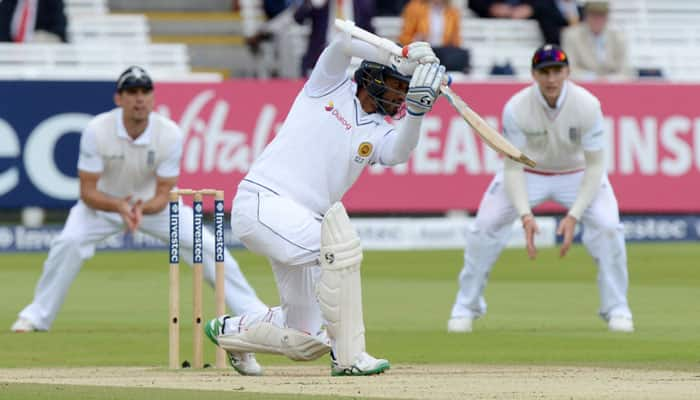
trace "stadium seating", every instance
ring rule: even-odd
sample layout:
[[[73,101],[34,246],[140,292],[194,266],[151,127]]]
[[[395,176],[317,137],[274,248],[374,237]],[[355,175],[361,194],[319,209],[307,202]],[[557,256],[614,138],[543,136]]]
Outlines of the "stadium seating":
[[[667,79],[682,81],[700,79],[700,34],[700,0],[612,0],[611,5],[611,25],[623,32],[628,39],[631,64],[638,69],[659,69]],[[479,79],[490,78],[491,67],[508,63],[514,70],[516,79],[529,79],[529,55],[543,41],[537,22],[530,20],[522,21],[516,20],[478,19],[466,8],[465,0],[459,0],[463,13],[461,28],[463,45],[471,51],[472,72],[467,79]],[[297,46],[292,58],[284,59],[275,58],[273,49],[268,48],[264,54],[262,65],[284,65],[296,67],[303,52],[307,31],[294,29],[289,32]],[[251,34],[262,22],[261,0],[240,0],[244,36]],[[401,28],[401,20],[399,16],[373,18],[373,24],[378,35],[396,40]],[[258,76],[266,76],[259,68]]]
[[[103,43],[53,44],[44,44],[32,43],[24,44],[0,43],[0,79],[21,79],[94,80],[107,79],[111,80],[129,65],[137,64],[146,67],[156,79],[214,81],[219,80],[216,74],[194,74],[190,72],[186,46],[174,44],[163,45],[159,44],[152,44],[136,46],[116,43],[111,43],[107,46]]]
[[[659,69],[665,78],[677,81],[700,80],[700,0],[612,0],[611,5],[611,25],[623,32],[627,38],[632,66],[638,69]],[[517,79],[529,79],[529,55],[542,41],[538,26],[534,21],[499,20],[475,18],[466,8],[465,0],[457,0],[463,8],[462,33],[463,45],[471,51],[472,73],[466,79],[489,79],[492,66],[508,64],[513,68]],[[119,47],[129,45],[146,48],[152,46],[148,19],[143,14],[108,14],[108,0],[65,0],[69,22],[68,33],[72,45],[108,44],[114,54],[102,58],[108,60],[123,57],[124,51]],[[273,73],[283,71],[283,76],[297,76],[301,58],[305,51],[309,27],[293,25],[289,31],[284,51],[275,48],[272,42],[263,43],[259,57],[251,57],[241,45],[240,37],[235,47],[236,61],[235,68],[244,75],[253,74],[259,77],[268,77]],[[99,66],[98,62],[104,53],[95,50],[96,46],[89,46],[84,50],[67,49],[66,54],[76,56],[71,62],[65,55],[57,65],[55,57],[49,57],[42,67],[36,55],[54,51],[34,47],[26,51],[25,71],[10,71],[22,56],[18,52],[3,48],[0,54],[0,76],[39,76],[48,71],[54,76],[79,76],[82,72],[61,69],[61,65],[90,65],[91,71],[85,71],[85,75],[94,76],[94,71],[107,69],[108,65]],[[188,50],[177,44],[171,49],[166,48],[171,44],[163,44],[152,51],[153,55],[142,58],[164,72],[186,71],[189,67]],[[261,0],[240,0],[240,27],[234,35],[250,36],[263,22]],[[401,18],[397,17],[378,17],[373,20],[377,34],[396,40],[401,27]],[[147,54],[146,50],[135,50],[135,54]]]
[[[492,66],[496,64],[502,65],[508,63],[512,66],[518,78],[529,78],[529,59],[532,53],[542,41],[542,37],[536,22],[532,20],[514,20],[482,19],[470,17],[464,17],[461,23],[461,35],[463,46],[470,50],[472,70],[469,79],[481,79],[489,77]],[[376,33],[395,41],[400,32],[402,22],[400,17],[374,17],[373,22]]]
[[[221,79],[218,73],[192,73],[187,48],[184,44],[154,44],[150,42],[148,21],[144,14],[108,14],[107,0],[66,0],[66,14],[69,19],[68,30],[69,44],[37,43],[16,44],[12,43],[0,43],[0,79],[93,80],[111,80],[129,65],[137,64],[143,66],[158,80],[217,81]]]
[[[700,1],[694,0],[613,0],[611,4],[610,24],[624,33],[629,43],[629,53],[632,66],[638,69],[658,69],[666,79],[677,81],[696,81],[700,79]],[[529,55],[542,41],[537,24],[533,21],[478,19],[466,12],[461,24],[463,45],[471,51],[472,72],[469,79],[479,79],[488,77],[492,65],[508,63],[514,68],[516,78],[525,79],[529,78]],[[378,34],[395,40],[399,35],[402,20],[398,17],[375,17],[373,23]]]
[[[678,81],[695,81],[700,80],[700,29],[697,25],[700,21],[700,1],[694,0],[616,0],[611,2],[611,25],[622,31],[628,40],[632,66],[639,68],[655,68],[661,71],[664,77]]]
[[[149,31],[147,19],[144,14],[121,14],[117,15],[105,14],[104,15],[76,14],[71,17],[68,27],[68,32],[69,42],[74,43],[93,42],[97,41],[110,42],[114,43],[119,42],[130,43],[133,45],[141,45],[149,42]]]
[[[254,58],[254,75],[259,78],[267,78],[273,73],[277,72],[280,77],[296,77],[300,75],[300,68],[301,60],[306,50],[310,27],[306,25],[302,26],[295,24],[290,24],[288,33],[282,42],[269,41],[262,44],[260,54]],[[247,37],[255,34],[264,22],[264,14],[261,0],[239,0],[243,29],[243,34]]]
[[[73,16],[80,15],[103,15],[108,13],[107,0],[64,0],[64,4],[65,6],[64,11],[70,20]]]

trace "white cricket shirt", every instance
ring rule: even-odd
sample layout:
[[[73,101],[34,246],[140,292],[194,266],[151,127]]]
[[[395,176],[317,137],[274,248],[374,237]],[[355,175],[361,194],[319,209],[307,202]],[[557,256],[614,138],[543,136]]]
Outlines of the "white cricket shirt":
[[[339,201],[356,180],[366,166],[379,161],[379,155],[385,136],[395,129],[378,113],[366,114],[355,96],[357,85],[345,76],[339,81],[329,82],[330,77],[323,76],[323,69],[317,65],[305,87],[296,98],[288,115],[278,134],[253,164],[244,181],[265,189],[291,198],[318,214],[323,214],[334,202]]]
[[[152,112],[146,129],[135,141],[130,138],[123,124],[121,107],[99,114],[88,123],[81,136],[78,170],[100,174],[97,184],[97,189],[111,196],[118,197],[133,196],[133,200],[140,199],[145,201],[151,199],[155,194],[157,176],[165,178],[178,176],[183,143],[183,136],[179,128],[172,120]]]
[[[566,172],[585,168],[584,151],[599,151],[604,147],[603,117],[599,100],[587,90],[567,80],[555,108],[549,107],[536,84],[523,89],[517,93],[506,103],[503,113],[503,124],[504,136],[536,162],[538,171],[551,172]]]

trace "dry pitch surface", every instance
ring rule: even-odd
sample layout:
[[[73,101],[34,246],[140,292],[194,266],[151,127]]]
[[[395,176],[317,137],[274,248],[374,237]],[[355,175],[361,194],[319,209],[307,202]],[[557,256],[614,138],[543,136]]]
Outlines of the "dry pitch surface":
[[[0,369],[0,382],[87,385],[144,388],[163,388],[309,395],[316,394],[401,399],[588,399],[604,400],[609,399],[691,399],[700,397],[700,372],[572,367],[512,366],[410,365],[398,365],[382,376],[330,378],[327,367],[301,365],[297,366],[274,366],[266,368],[265,377],[242,377],[231,371],[172,371],[156,368],[104,367],[29,369]]]

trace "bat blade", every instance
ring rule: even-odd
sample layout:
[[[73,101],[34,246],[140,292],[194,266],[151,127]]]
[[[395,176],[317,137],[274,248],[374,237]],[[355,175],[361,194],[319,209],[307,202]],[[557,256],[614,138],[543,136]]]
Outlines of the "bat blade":
[[[497,152],[506,156],[515,161],[534,168],[537,164],[513,145],[486,122],[479,114],[474,111],[450,88],[446,86],[442,86],[441,91],[444,97],[446,97],[453,107],[462,117],[476,132],[487,145]]]

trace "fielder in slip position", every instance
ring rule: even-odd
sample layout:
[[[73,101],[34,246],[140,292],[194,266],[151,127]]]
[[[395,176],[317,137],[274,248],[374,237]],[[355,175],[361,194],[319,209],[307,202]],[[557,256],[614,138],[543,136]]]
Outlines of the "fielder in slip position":
[[[118,107],[95,117],[87,125],[81,136],[78,169],[80,185],[80,199],[71,210],[62,232],[53,241],[31,304],[22,310],[11,329],[16,332],[42,331],[50,328],[74,279],[77,275],[84,261],[92,257],[98,242],[125,229],[132,232],[137,230],[166,242],[169,236],[168,197],[178,178],[184,135],[173,121],[153,112],[154,96],[153,82],[144,69],[133,66],[123,72],[117,81],[114,99]],[[265,311],[269,308],[259,300],[229,253],[225,251],[225,287],[228,307],[236,314],[247,312]],[[192,208],[180,205],[181,250],[191,262],[193,245]],[[205,229],[203,233],[204,277],[212,285],[214,277],[214,236]],[[259,372],[259,366],[252,356],[244,354],[243,366],[234,365],[251,373]]]
[[[280,131],[255,162],[240,184],[233,204],[232,231],[249,250],[266,256],[271,264],[282,304],[266,313],[250,313],[234,318],[222,316],[209,322],[204,328],[210,339],[229,352],[264,352],[284,355],[295,360],[313,360],[331,351],[331,375],[369,375],[381,373],[391,366],[387,360],[374,358],[365,351],[365,343],[360,272],[362,252],[358,237],[340,200],[366,166],[372,164],[393,165],[406,162],[418,142],[423,115],[431,109],[444,75],[444,69],[427,43],[414,42],[406,48],[406,58],[391,56],[389,52],[341,33],[324,51],[305,85],[296,98]],[[352,56],[364,59],[352,80],[346,75]],[[405,102],[407,114],[397,129],[385,120],[386,116],[399,117]]]
[[[473,320],[485,315],[487,307],[483,295],[490,270],[507,242],[514,221],[520,217],[526,238],[528,256],[532,259],[537,255],[533,236],[539,231],[531,209],[546,200],[553,200],[569,209],[557,228],[557,234],[563,236],[560,256],[564,257],[572,243],[576,222],[581,221],[584,227],[583,242],[598,266],[598,282],[600,293],[600,316],[606,321],[611,331],[631,332],[635,329],[627,299],[628,277],[624,231],[620,221],[616,197],[605,173],[603,117],[599,101],[591,93],[568,80],[569,72],[567,56],[558,46],[546,45],[535,51],[532,60],[532,73],[535,83],[512,96],[505,106],[503,113],[503,129],[505,137],[536,161],[538,169],[529,169],[509,159],[504,159],[504,170],[495,176],[482,199],[473,225],[468,228],[463,268],[459,276],[459,288],[448,325],[448,332],[471,332]]]

